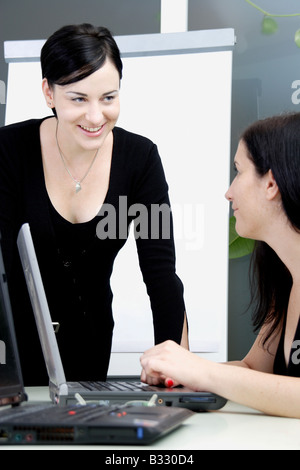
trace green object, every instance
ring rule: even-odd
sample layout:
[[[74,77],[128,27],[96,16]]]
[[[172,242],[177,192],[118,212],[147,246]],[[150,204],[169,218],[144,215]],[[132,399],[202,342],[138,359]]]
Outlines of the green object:
[[[229,259],[234,259],[243,257],[252,253],[254,248],[255,242],[254,240],[241,237],[238,235],[235,229],[235,223],[236,221],[233,215],[229,220]]]
[[[268,34],[270,35],[275,33],[278,29],[278,25],[276,21],[272,18],[267,16],[265,16],[262,23],[262,31],[264,34]]]
[[[295,41],[296,45],[300,48],[300,29],[298,29],[295,34]]]

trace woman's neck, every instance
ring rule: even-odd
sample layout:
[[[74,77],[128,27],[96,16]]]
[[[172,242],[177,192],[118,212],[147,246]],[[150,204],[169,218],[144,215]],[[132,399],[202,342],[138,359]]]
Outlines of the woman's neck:
[[[293,284],[300,284],[300,234],[287,222],[278,227],[271,233],[269,237],[265,240],[268,245],[273,249],[289,271],[293,279]]]

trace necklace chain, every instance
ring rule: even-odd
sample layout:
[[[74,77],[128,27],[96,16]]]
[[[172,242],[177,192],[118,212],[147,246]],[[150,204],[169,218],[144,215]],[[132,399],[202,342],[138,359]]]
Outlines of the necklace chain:
[[[75,188],[75,192],[77,193],[82,189],[81,186],[82,183],[89,173],[93,166],[96,160],[99,150],[99,148],[98,148],[92,161],[86,172],[83,177],[79,180],[73,177],[67,165],[63,154],[60,148],[58,141],[57,132],[58,134],[58,122],[57,120],[56,133],[56,141],[60,156],[65,169],[69,175],[76,184]]]

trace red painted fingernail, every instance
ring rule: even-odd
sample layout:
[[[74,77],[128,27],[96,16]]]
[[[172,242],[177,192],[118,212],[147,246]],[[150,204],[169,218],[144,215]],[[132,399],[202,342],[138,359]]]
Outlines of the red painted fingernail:
[[[170,388],[174,386],[174,383],[172,379],[168,379],[166,382],[168,388],[169,387]]]

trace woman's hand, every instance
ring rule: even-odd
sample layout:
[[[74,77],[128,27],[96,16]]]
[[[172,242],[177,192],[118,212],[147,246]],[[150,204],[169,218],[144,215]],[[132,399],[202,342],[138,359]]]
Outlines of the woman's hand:
[[[209,361],[200,358],[172,341],[167,341],[150,349],[144,353],[140,360],[142,367],[141,381],[145,382],[151,385],[156,385],[163,383],[166,387],[175,386],[180,384],[188,387],[194,390],[206,390],[205,387],[205,371],[208,367]]]

